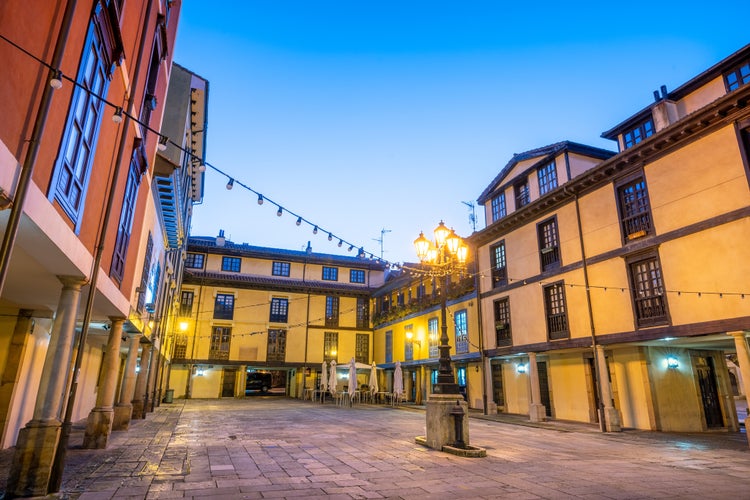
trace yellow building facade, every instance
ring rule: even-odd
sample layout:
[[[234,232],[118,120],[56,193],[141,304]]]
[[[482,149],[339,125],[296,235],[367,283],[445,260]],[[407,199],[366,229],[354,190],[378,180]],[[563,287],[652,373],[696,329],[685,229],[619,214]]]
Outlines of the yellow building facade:
[[[253,389],[249,381],[257,373],[269,373],[272,381],[270,389],[295,397],[302,397],[317,386],[323,361],[345,365],[354,357],[358,363],[370,364],[373,360],[373,338],[370,320],[369,298],[372,291],[383,284],[384,264],[366,258],[330,255],[304,251],[272,249],[232,243],[221,234],[215,238],[193,237],[189,242],[177,321],[172,335],[174,347],[171,360],[169,386],[177,397],[201,398],[240,397]]]
[[[460,392],[472,408],[483,408],[481,365],[482,342],[479,333],[479,314],[474,275],[471,271],[473,264],[469,263],[465,270],[451,274],[446,285],[445,276],[433,276],[428,267],[420,264],[404,264],[401,268],[390,271],[386,284],[373,294],[373,320],[375,332],[375,359],[379,366],[385,369],[387,391],[392,390],[395,364],[399,363],[403,371],[405,400],[423,405],[433,390],[433,386],[437,381],[440,339],[442,326],[441,295],[446,289],[446,326],[454,377]]]
[[[602,135],[618,142],[618,154],[566,141],[514,156],[478,199],[484,208],[488,227],[469,238],[477,248],[488,397],[499,411],[529,415],[532,420],[551,418],[597,423],[607,430],[626,428],[671,431],[737,430],[744,413],[737,410],[742,379],[750,380],[747,334],[750,329],[750,248],[750,168],[748,163],[750,115],[746,105],[750,90],[750,45],[670,93],[662,86],[653,103]]]

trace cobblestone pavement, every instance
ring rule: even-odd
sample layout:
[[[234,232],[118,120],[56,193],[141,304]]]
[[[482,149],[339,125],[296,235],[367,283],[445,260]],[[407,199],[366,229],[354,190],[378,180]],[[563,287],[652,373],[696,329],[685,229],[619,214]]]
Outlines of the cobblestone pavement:
[[[650,498],[750,498],[750,449],[743,433],[677,434],[637,432],[602,434],[590,426],[559,423],[534,426],[509,424],[498,417],[470,419],[471,444],[487,448],[487,458],[462,458],[415,445],[413,437],[424,434],[425,412],[366,405],[347,408],[270,396],[234,400],[182,400],[160,406],[144,420],[132,421],[130,430],[113,433],[107,450],[81,450],[82,426],[72,435],[60,497],[73,499],[148,498],[400,498],[627,499]],[[0,490],[4,488],[12,450],[0,451]]]

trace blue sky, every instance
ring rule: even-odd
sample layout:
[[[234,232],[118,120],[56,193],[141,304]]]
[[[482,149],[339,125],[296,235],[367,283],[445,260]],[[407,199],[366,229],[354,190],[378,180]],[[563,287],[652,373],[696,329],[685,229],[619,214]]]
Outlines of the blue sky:
[[[323,229],[315,235],[307,224],[297,227],[289,213],[277,218],[275,205],[257,205],[255,195],[239,187],[226,191],[227,177],[207,169],[204,203],[194,209],[192,235],[215,236],[221,228],[234,243],[302,250],[309,240],[315,252],[351,254],[326,239],[325,229],[379,257],[381,229],[385,229],[383,258],[392,262],[416,261],[412,244],[421,229],[429,234],[442,218],[463,237],[471,233],[467,203],[474,201],[513,154],[567,139],[613,150],[617,146],[599,135],[649,104],[661,84],[671,90],[750,42],[745,30],[731,22],[749,11],[745,2],[520,2],[508,7],[505,2],[339,1],[184,1],[173,60],[210,81],[207,162]],[[484,228],[484,216],[477,206],[477,229]]]

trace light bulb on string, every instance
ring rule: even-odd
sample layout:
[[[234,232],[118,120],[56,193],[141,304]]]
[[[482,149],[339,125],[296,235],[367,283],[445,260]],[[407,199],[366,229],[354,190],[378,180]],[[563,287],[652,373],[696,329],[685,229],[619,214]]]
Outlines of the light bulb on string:
[[[234,183],[234,179],[232,178],[231,177],[226,185],[226,189],[229,190],[231,190],[233,187]]]
[[[296,219],[296,225],[299,226],[300,226],[302,222],[302,218],[301,217],[298,217],[297,221]]]
[[[49,84],[53,89],[57,90],[61,89],[63,84],[62,79],[62,74],[60,70],[58,69],[59,70],[55,70],[54,76],[49,80]]]
[[[117,124],[121,123],[123,118],[123,114],[122,108],[118,106],[118,107],[115,108],[115,112],[112,116],[112,121]]]
[[[353,245],[350,245],[348,249],[348,250],[350,253],[353,249],[354,248]]]
[[[329,231],[328,236],[328,241],[332,241],[333,237],[331,233]]]
[[[281,217],[283,213],[283,209],[280,205],[277,212],[277,216],[280,217]]]
[[[340,247],[342,247],[343,242],[344,241],[340,239],[337,246]]]
[[[258,199],[257,201],[258,205],[262,205],[264,203],[264,199],[262,194],[260,194],[258,195]]]
[[[312,232],[314,233],[312,234],[317,234],[318,232],[318,226],[316,226],[318,225],[314,226],[314,228]]]
[[[167,148],[168,138],[165,136],[160,136],[157,148],[160,151],[165,151]]]
[[[206,166],[202,161],[199,165],[198,170],[201,172],[205,172],[206,170]]]

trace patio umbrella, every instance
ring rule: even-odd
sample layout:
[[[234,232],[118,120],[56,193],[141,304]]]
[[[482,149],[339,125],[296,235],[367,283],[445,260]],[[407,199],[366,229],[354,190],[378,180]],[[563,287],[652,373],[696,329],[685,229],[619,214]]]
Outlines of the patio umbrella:
[[[351,399],[357,391],[357,383],[356,364],[355,359],[351,358],[349,365],[349,376],[348,393]]]
[[[373,360],[369,380],[369,385],[370,391],[373,395],[377,393],[379,389],[378,387],[377,374],[377,370],[375,362]]]
[[[337,390],[336,360],[332,360],[330,366],[330,373],[328,381],[328,386],[329,392],[333,395],[335,395]]]
[[[327,362],[323,360],[320,381],[320,388],[319,386],[320,391],[325,392],[327,389],[328,383],[327,378],[328,380],[328,369]]]
[[[393,391],[394,395],[398,396],[402,395],[404,391],[403,384],[403,377],[401,365],[400,361],[397,361],[395,367],[393,378]]]

